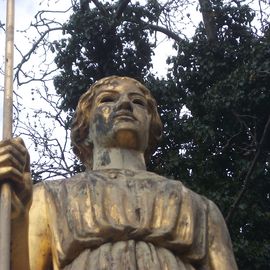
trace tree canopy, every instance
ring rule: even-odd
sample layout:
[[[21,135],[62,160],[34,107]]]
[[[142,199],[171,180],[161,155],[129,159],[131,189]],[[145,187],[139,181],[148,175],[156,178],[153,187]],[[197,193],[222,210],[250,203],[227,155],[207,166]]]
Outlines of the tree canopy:
[[[150,169],[173,178],[179,179],[194,190],[209,197],[218,204],[225,216],[231,232],[238,263],[240,269],[267,269],[269,265],[270,234],[268,228],[270,224],[269,201],[270,184],[269,165],[269,136],[270,115],[269,110],[270,94],[269,87],[270,79],[269,22],[265,21],[261,29],[254,26],[255,10],[241,1],[227,2],[219,1],[199,1],[203,19],[197,28],[194,37],[184,38],[174,29],[158,25],[161,16],[170,9],[170,4],[162,6],[158,1],[147,1],[145,5],[128,1],[115,1],[103,3],[93,0],[94,5],[75,5],[73,14],[64,27],[64,31],[70,34],[69,38],[55,43],[57,53],[56,62],[61,71],[54,81],[57,91],[62,97],[62,106],[72,113],[79,97],[92,82],[105,76],[114,74],[134,77],[145,83],[152,91],[157,100],[164,125],[164,140],[149,164]],[[178,52],[167,60],[170,67],[166,78],[157,78],[151,71],[151,58],[155,44],[154,36],[159,30],[175,41],[174,48]],[[182,113],[183,105],[190,111],[186,114]]]

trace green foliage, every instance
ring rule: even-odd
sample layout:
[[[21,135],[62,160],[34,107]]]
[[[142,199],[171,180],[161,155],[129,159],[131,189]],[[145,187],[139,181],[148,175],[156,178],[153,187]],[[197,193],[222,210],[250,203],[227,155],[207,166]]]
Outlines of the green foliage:
[[[228,223],[233,242],[239,269],[268,269],[270,258],[270,154],[269,134],[264,141],[261,153],[250,179],[244,180],[258,149],[269,114],[270,94],[270,31],[268,26],[259,36],[251,25],[255,15],[253,10],[237,1],[226,4],[218,0],[212,0],[212,6],[217,34],[217,42],[209,43],[203,24],[200,24],[193,38],[180,41],[174,45],[178,55],[167,60],[171,67],[167,78],[159,79],[149,72],[154,46],[150,41],[152,32],[143,22],[156,23],[163,11],[157,1],[150,1],[144,7],[137,4],[129,4],[119,19],[115,20],[117,5],[114,1],[103,5],[110,16],[105,16],[96,8],[83,11],[76,7],[64,30],[70,37],[54,43],[57,53],[56,62],[62,74],[55,78],[56,89],[63,99],[62,107],[66,110],[73,111],[80,96],[91,83],[102,77],[114,74],[134,77],[144,82],[151,89],[159,105],[159,109],[164,125],[164,139],[148,166],[150,170],[183,181],[186,185],[216,202],[224,214],[228,213],[240,190],[245,187],[245,192]],[[190,112],[183,115],[182,110],[184,104]]]
[[[249,25],[254,16],[254,12],[246,6],[236,8],[220,5],[215,7],[217,16],[216,21],[218,28],[218,42],[210,46],[205,35],[204,28],[200,25],[193,39],[180,42],[176,45],[179,54],[169,60],[173,65],[171,76],[185,93],[182,97],[184,103],[191,112],[192,117],[182,118],[182,132],[189,135],[189,144],[185,144],[185,153],[182,158],[184,166],[188,168],[189,174],[182,174],[182,180],[193,189],[207,196],[217,203],[224,213],[228,212],[236,196],[245,184],[244,179],[246,175],[257,150],[269,115],[270,93],[269,89],[270,81],[270,49],[270,41],[266,32],[260,37],[255,35]],[[269,245],[270,233],[268,229],[270,225],[269,215],[270,205],[269,139],[269,134],[262,148],[262,152],[252,175],[247,184],[247,190],[229,224],[240,269],[267,269],[269,265]]]
[[[61,95],[63,99],[62,107],[66,110],[75,109],[77,103],[79,98],[93,82],[105,76],[111,75],[130,76],[141,80],[148,73],[151,66],[151,57],[153,53],[153,45],[150,41],[149,30],[145,29],[141,21],[142,18],[150,22],[155,22],[156,18],[153,5],[150,5],[150,9],[145,9],[137,3],[129,6],[125,9],[125,13],[118,19],[113,16],[116,14],[118,5],[106,3],[105,7],[108,16],[103,15],[97,8],[90,9],[85,11],[75,7],[74,13],[64,27],[64,33],[70,35],[70,37],[54,43],[57,54],[55,61],[60,70],[60,75],[55,78],[54,82],[57,93]]]

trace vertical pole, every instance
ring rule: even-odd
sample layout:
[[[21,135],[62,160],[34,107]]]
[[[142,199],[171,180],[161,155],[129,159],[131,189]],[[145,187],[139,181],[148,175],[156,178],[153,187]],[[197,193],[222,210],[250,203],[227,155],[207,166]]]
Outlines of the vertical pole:
[[[12,133],[13,99],[13,69],[14,47],[14,0],[7,0],[6,23],[6,37],[5,60],[5,70],[4,93],[4,98],[3,131],[3,139],[8,139],[12,137]]]
[[[7,0],[6,15],[6,37],[5,60],[5,69],[4,92],[4,102],[3,125],[3,139],[8,139],[12,137],[12,130],[13,108],[13,69],[14,47],[14,0]],[[11,198],[11,192],[9,184],[5,183],[1,186],[0,201],[0,270],[10,270],[10,228]]]
[[[0,224],[1,228],[0,247],[0,270],[10,270],[10,237],[11,235],[10,226],[11,200],[11,192],[9,184],[6,183],[1,186],[0,211],[0,217],[1,221]]]

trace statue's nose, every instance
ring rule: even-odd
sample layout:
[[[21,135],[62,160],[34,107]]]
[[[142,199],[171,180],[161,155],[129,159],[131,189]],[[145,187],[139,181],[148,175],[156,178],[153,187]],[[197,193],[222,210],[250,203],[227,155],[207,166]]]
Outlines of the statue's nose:
[[[124,96],[120,98],[117,105],[117,110],[127,110],[132,112],[133,110],[133,109],[130,99],[126,96]]]

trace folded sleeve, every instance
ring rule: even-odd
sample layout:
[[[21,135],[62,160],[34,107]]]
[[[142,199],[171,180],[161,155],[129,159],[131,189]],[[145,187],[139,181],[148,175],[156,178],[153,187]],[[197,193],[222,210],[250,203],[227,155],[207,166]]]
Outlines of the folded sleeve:
[[[211,201],[209,201],[209,205],[208,228],[208,258],[209,268],[207,269],[214,270],[238,270],[233,252],[230,236],[226,224],[222,215],[220,211],[216,205]]]

